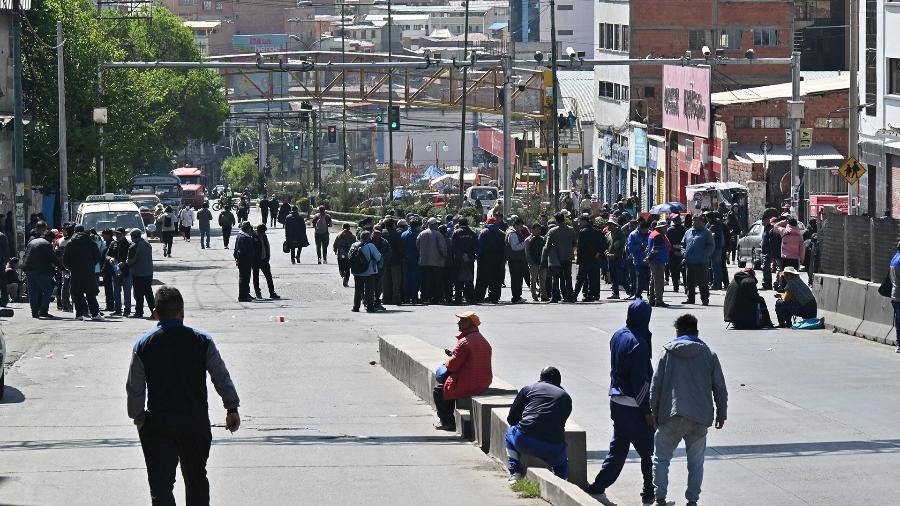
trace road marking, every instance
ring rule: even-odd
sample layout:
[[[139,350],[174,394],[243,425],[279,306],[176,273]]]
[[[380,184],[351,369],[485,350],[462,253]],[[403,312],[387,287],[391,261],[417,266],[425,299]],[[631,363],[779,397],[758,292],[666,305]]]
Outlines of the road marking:
[[[765,394],[761,394],[761,397],[775,404],[787,409],[792,410],[802,410],[802,407],[784,400],[777,397]]]

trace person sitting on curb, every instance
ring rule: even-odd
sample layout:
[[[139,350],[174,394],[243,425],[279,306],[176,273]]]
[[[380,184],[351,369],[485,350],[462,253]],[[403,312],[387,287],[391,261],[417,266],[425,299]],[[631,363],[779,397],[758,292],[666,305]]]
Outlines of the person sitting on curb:
[[[726,292],[723,309],[724,321],[730,322],[735,329],[750,329],[754,330],[773,327],[765,300],[759,295],[754,271],[752,267],[748,267],[734,274],[732,283],[730,283]]]
[[[459,318],[458,327],[460,333],[456,336],[457,342],[452,351],[444,350],[449,357],[436,373],[437,384],[433,391],[433,398],[440,423],[434,426],[437,430],[456,431],[454,413],[456,399],[479,394],[488,388],[493,380],[491,362],[492,348],[479,331],[480,319],[476,313],[468,311],[455,315]]]
[[[779,293],[775,294],[776,299],[775,308],[776,314],[780,327],[785,328],[791,327],[792,319],[795,315],[805,319],[817,317],[817,302],[809,287],[799,278],[799,273],[795,267],[789,266],[784,268],[781,276],[784,280],[780,283]]]
[[[561,375],[559,370],[551,365],[541,370],[539,382],[524,386],[518,393],[510,409],[507,419],[510,426],[505,435],[505,444],[508,455],[509,482],[515,482],[522,479],[520,455],[532,455],[545,461],[556,476],[564,480],[568,479],[568,469],[569,465],[565,440],[565,424],[572,411],[572,401],[570,396],[561,386]]]

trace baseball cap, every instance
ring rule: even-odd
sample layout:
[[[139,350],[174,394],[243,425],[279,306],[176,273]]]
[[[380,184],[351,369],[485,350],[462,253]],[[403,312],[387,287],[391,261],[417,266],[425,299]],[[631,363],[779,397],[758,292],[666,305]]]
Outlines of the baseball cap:
[[[477,327],[480,326],[481,321],[479,317],[475,312],[471,311],[467,311],[454,315],[459,318],[464,319],[469,319],[473,325]]]

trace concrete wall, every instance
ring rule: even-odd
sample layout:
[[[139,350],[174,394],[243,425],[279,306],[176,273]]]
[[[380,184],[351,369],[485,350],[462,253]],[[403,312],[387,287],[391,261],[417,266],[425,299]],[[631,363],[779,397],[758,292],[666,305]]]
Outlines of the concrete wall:
[[[885,344],[896,345],[895,334],[893,323],[893,310],[889,300],[878,293],[879,284],[831,275],[817,274],[814,279],[813,289],[819,308],[819,316],[824,318],[826,327],[834,330]]]

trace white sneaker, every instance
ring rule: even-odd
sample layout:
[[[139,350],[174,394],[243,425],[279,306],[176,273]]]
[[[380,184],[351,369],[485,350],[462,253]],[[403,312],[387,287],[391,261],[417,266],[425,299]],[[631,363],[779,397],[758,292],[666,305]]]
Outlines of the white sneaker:
[[[510,476],[508,480],[511,484],[519,481],[523,479],[523,477],[521,473],[515,473]]]
[[[81,317],[82,321],[92,321],[92,317],[90,316],[85,316]]]

